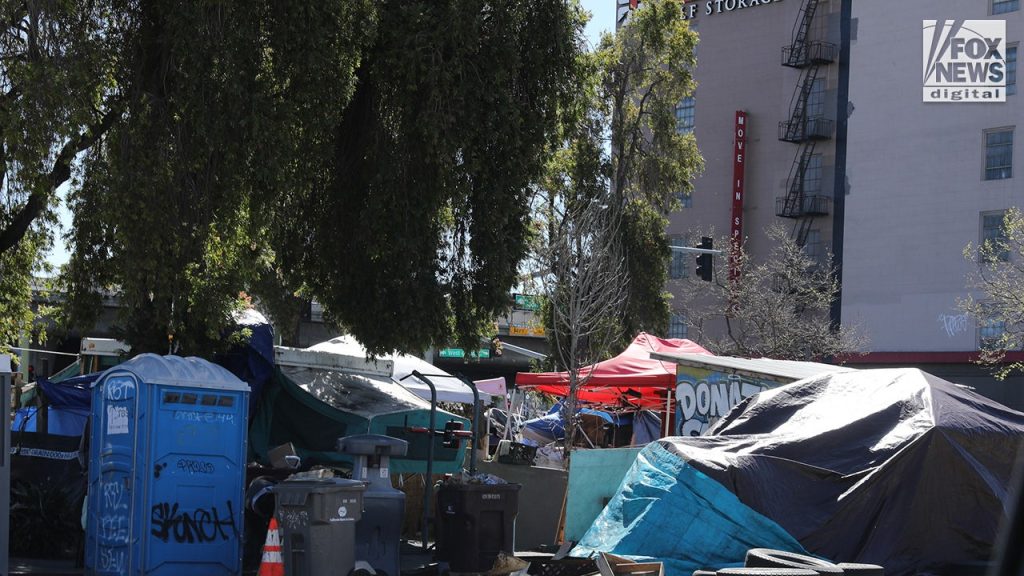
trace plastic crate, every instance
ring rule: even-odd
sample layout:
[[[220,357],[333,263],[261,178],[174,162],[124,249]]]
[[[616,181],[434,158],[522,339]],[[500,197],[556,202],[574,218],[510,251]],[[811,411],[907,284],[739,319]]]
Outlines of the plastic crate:
[[[536,456],[537,451],[537,447],[527,445],[515,442],[510,442],[507,454],[498,453],[498,462],[505,464],[528,465],[532,465]]]

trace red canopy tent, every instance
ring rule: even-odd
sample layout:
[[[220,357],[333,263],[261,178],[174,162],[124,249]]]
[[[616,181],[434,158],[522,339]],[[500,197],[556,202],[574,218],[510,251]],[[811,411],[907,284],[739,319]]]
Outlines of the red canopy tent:
[[[675,388],[676,380],[676,364],[652,359],[651,352],[709,354],[711,353],[692,341],[684,339],[663,339],[641,332],[622,353],[615,357],[584,368],[580,371],[580,378],[584,381],[578,393],[578,398],[584,402],[614,406],[626,404],[654,409],[664,404],[665,398],[664,390]],[[516,387],[532,387],[539,391],[563,397],[568,394],[569,376],[567,372],[535,373],[516,373]]]

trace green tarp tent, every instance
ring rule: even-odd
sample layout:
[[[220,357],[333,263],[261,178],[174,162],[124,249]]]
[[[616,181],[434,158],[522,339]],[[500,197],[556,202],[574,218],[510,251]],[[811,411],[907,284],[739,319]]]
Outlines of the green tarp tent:
[[[444,447],[442,436],[411,432],[412,427],[429,428],[430,403],[414,395],[389,376],[377,373],[364,373],[305,366],[283,365],[279,362],[273,382],[267,387],[252,419],[249,436],[250,458],[268,464],[268,450],[290,441],[305,464],[349,466],[352,458],[334,451],[337,439],[344,436],[369,433],[386,435],[409,441],[407,457],[391,459],[391,473],[424,473],[426,469],[429,441],[434,441],[434,459],[433,470],[435,474],[454,473],[462,469],[467,442],[461,442],[458,449]],[[471,429],[468,419],[437,409],[434,430],[442,430],[447,422],[454,420],[462,423],[464,431]]]

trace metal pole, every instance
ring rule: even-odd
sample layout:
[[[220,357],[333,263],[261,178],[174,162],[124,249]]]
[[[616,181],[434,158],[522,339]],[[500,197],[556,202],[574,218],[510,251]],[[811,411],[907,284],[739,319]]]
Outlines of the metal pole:
[[[424,502],[422,518],[422,546],[424,551],[428,550],[429,518],[430,504],[433,494],[432,474],[434,455],[434,438],[437,400],[436,387],[429,378],[414,370],[411,374],[426,383],[430,389],[431,395],[428,437],[429,441],[428,446],[426,477],[424,493]]]
[[[671,404],[673,391],[671,387],[667,389],[666,402],[665,419],[663,437],[669,436],[670,425],[671,415]]]
[[[669,246],[671,251],[678,252],[696,254],[703,254],[720,255],[723,250],[680,246]]]
[[[478,433],[478,423],[480,419],[480,402],[478,389],[472,381],[460,375],[460,379],[472,390],[474,398],[473,420],[471,424],[471,441],[470,466],[469,471],[471,476],[476,475],[476,449]]]
[[[2,423],[3,432],[0,444],[0,536],[0,576],[8,576],[9,538],[10,484],[10,409],[11,387],[10,356],[0,355],[0,398],[0,412],[3,416]]]

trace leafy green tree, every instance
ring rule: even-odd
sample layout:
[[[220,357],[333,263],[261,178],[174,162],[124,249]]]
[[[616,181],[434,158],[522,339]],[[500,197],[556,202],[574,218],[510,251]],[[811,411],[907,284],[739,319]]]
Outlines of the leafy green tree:
[[[73,256],[64,276],[70,322],[87,326],[98,308],[98,287],[116,292],[124,306],[123,329],[134,349],[209,354],[245,290],[279,319],[294,318],[298,297],[318,299],[330,318],[356,335],[372,352],[421,349],[456,336],[462,345],[476,345],[494,315],[505,308],[527,238],[529,185],[539,176],[559,107],[572,95],[583,20],[576,3],[558,0],[500,4],[483,0],[401,1],[350,0],[267,2],[178,3],[159,1],[118,6],[111,17],[130,22],[110,80],[124,113],[83,160],[81,181],[70,196],[75,219]]]
[[[613,38],[605,37],[598,53],[602,71],[602,97],[611,111],[610,154],[609,158],[611,186],[623,211],[623,239],[630,284],[627,308],[622,320],[622,343],[628,343],[640,330],[661,334],[666,331],[670,314],[669,295],[665,292],[670,251],[665,233],[668,212],[679,207],[679,198],[691,190],[691,182],[704,167],[693,134],[684,134],[677,129],[676,108],[685,97],[692,96],[695,86],[691,72],[696,65],[695,48],[698,38],[683,18],[678,2],[659,0],[642,3]]]
[[[30,307],[32,276],[47,272],[43,257],[52,244],[58,188],[71,179],[76,155],[94,145],[120,116],[120,107],[110,83],[111,71],[116,67],[117,47],[130,24],[106,17],[116,2],[97,0],[89,2],[21,1],[0,1],[0,182],[0,345],[10,342],[31,328],[34,315]]]
[[[735,268],[735,277],[725,265],[715,265],[713,281],[708,282],[692,277],[685,281],[684,295],[677,305],[689,326],[691,337],[714,354],[752,358],[763,357],[787,360],[819,361],[856,352],[865,341],[855,326],[833,327],[829,314],[831,304],[838,295],[839,285],[829,259],[819,261],[809,256],[782,227],[775,225],[765,232],[773,247],[767,258],[756,262],[742,244],[732,258]],[[728,239],[720,238],[716,245],[728,247]]]
[[[562,110],[562,138],[552,155],[534,203],[537,218],[533,277],[543,278],[547,297],[546,326],[556,367],[569,372],[568,416],[575,413],[576,391],[587,380],[582,367],[612,355],[640,331],[664,332],[669,320],[668,296],[664,291],[670,252],[664,231],[668,216],[703,165],[693,136],[677,131],[675,108],[694,88],[692,76],[696,35],[689,29],[676,2],[657,0],[643,3],[615,35],[605,35],[596,51],[581,56],[580,68],[588,73],[572,106]],[[575,426],[568,426],[566,448],[571,449]]]
[[[975,292],[959,302],[960,309],[976,319],[982,331],[979,363],[992,368],[996,377],[1001,380],[1013,374],[1024,372],[1024,361],[1007,361],[1007,352],[1018,351],[1024,348],[1024,214],[1018,207],[1012,207],[1004,214],[999,234],[978,244],[969,244],[964,251],[964,258],[977,263],[977,267],[968,280],[968,287]]]
[[[577,64],[583,20],[575,1],[495,2],[480,0],[379,2],[377,32],[357,71],[357,88],[336,129],[335,156],[321,188],[310,188],[288,199],[291,215],[277,238],[288,277],[302,281],[335,321],[350,329],[370,351],[419,349],[430,343],[443,343],[454,333],[462,347],[476,348],[497,314],[507,309],[519,263],[526,253],[531,185],[541,174],[545,153],[557,122],[556,111],[569,100],[579,79]]]
[[[239,302],[239,291],[252,289],[262,277],[275,277],[273,248],[266,240],[282,196],[298,188],[314,186],[332,152],[327,143],[355,85],[354,71],[373,28],[369,2],[246,3],[234,2],[188,4],[155,1],[123,7],[117,16],[133,22],[113,77],[125,115],[84,158],[82,184],[70,195],[75,225],[72,239],[75,250],[65,274],[70,320],[77,325],[89,325],[98,305],[97,287],[106,287],[120,295],[124,336],[136,351],[210,353]]]
[[[580,361],[601,359],[643,330],[662,334],[668,325],[669,297],[665,290],[670,251],[665,233],[668,212],[677,207],[681,195],[688,192],[703,163],[692,135],[679,132],[674,111],[683,98],[693,93],[694,50],[697,38],[684,20],[676,2],[657,0],[643,3],[614,35],[605,35],[596,51],[582,56],[581,68],[589,72],[588,81],[580,86],[579,99],[563,113],[563,139],[548,165],[548,173],[534,202],[538,219],[536,249],[538,255],[559,242],[559,236],[568,233],[584,238],[596,233],[566,220],[583,212],[579,207],[593,201],[607,205],[614,221],[614,234],[602,240],[608,252],[622,254],[621,284],[627,288],[622,308],[599,307],[613,338],[591,340],[604,343],[583,354],[571,354]],[[547,292],[560,291],[559,282],[572,282],[574,277],[553,275]],[[533,268],[556,270],[557,263],[543,257],[533,260]],[[558,346],[559,330],[549,330],[554,348]]]

